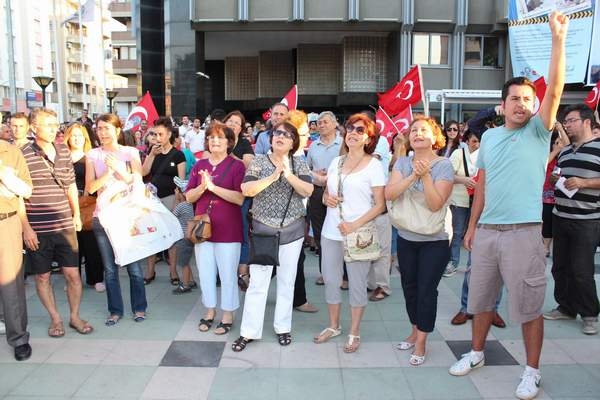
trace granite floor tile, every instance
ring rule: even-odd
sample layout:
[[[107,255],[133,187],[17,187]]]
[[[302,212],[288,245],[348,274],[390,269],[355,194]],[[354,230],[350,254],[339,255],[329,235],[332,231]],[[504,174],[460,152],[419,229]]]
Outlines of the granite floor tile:
[[[232,368],[279,368],[281,364],[281,353],[282,347],[277,343],[266,343],[254,342],[249,344],[243,352],[234,352],[231,348],[231,341],[226,343],[219,367]]]
[[[401,366],[400,362],[394,351],[392,344],[388,341],[384,342],[361,342],[359,349],[354,353],[344,353],[343,348],[346,340],[344,337],[344,342],[337,343],[337,348],[341,366],[343,368],[372,368],[397,367]]]
[[[114,340],[106,340],[98,339],[94,340],[66,339],[61,339],[62,345],[53,352],[48,358],[46,362],[50,364],[83,364],[98,365],[106,358],[118,343]]]
[[[39,399],[43,399],[47,396],[62,396],[69,397],[75,394],[81,386],[94,372],[99,367],[96,365],[75,365],[53,364],[43,364],[26,376],[9,394],[19,396],[29,396]]]
[[[455,356],[445,341],[431,340],[428,339],[427,343],[425,363],[419,366],[423,368],[430,367],[444,367],[449,368],[456,360]],[[410,356],[413,350],[408,350],[404,351],[396,349],[396,341],[393,345],[394,351],[402,367],[412,367],[409,363]]]
[[[493,366],[494,365],[520,365],[509,352],[504,348],[500,342],[493,340],[486,342],[485,349],[485,365]],[[470,351],[471,349],[471,341],[447,341],[447,343],[457,360],[461,358],[461,355]]]
[[[332,341],[318,345],[313,343],[295,343],[281,348],[280,368],[340,368],[340,360],[338,356],[337,346],[335,342]]]
[[[339,400],[343,400],[345,397],[341,371],[338,369],[282,369],[279,371],[277,399],[296,400],[316,399]]]
[[[492,398],[514,398],[515,391],[520,381],[520,377],[524,369],[522,366],[489,366],[486,359],[486,365],[473,371],[469,375],[462,377],[453,377],[458,380],[466,380],[470,379],[471,381],[485,399]],[[542,400],[551,398],[544,391],[544,376],[542,382],[542,389],[536,399]]]
[[[12,365],[6,364],[0,364],[0,397],[9,393],[16,387],[29,375],[40,366],[40,364],[28,363],[21,363]]]
[[[393,368],[352,368],[352,369],[342,369],[342,377],[345,400],[382,399],[393,399],[397,400],[410,399],[414,399],[407,381],[401,369]],[[376,384],[371,383],[376,381]]]
[[[216,372],[215,368],[170,367],[169,367],[158,367],[151,378],[140,399],[147,400],[202,400],[207,399]]]
[[[256,400],[287,398],[278,396],[279,375],[279,369],[263,368],[219,368],[216,373],[208,397],[211,400],[229,400],[233,399]]]
[[[545,392],[549,394],[553,399],[563,397],[597,397],[600,392],[600,381],[597,374],[592,373],[589,369],[579,365],[549,365],[542,368],[542,386]]]
[[[571,352],[565,350],[558,344],[556,340],[545,339],[543,345],[540,362],[541,365],[560,364],[575,364],[576,362],[573,357]],[[500,341],[504,348],[508,350],[515,359],[522,365],[526,365],[526,357],[524,344],[522,340],[503,340]]]
[[[32,357],[23,363],[43,363],[58,349],[63,345],[63,339],[54,339],[48,338],[44,339],[36,338],[30,338],[29,342],[32,347]],[[0,364],[5,363],[15,363],[14,354],[14,349],[3,340],[0,340]]]
[[[160,363],[160,367],[209,367],[216,368],[219,364],[225,346],[225,342],[180,341],[173,341],[162,359]]]
[[[581,333],[581,338],[561,339],[555,339],[554,341],[558,347],[568,354],[575,361],[580,364],[596,364],[600,363],[600,340],[590,340],[590,337],[586,337]]]
[[[427,368],[413,367],[411,368],[404,368],[402,372],[415,399],[480,399],[481,396],[476,388],[468,378],[459,378],[452,376],[448,373],[448,368]]]
[[[157,367],[129,366],[121,366],[112,365],[108,366],[99,366],[93,373],[81,386],[74,396],[87,397],[101,397],[107,399],[121,399],[125,397],[132,397],[139,396],[143,391],[153,375]]]
[[[147,341],[125,340],[118,340],[115,346],[105,359],[101,363],[102,365],[153,366],[158,366],[163,357],[171,344],[171,341]]]

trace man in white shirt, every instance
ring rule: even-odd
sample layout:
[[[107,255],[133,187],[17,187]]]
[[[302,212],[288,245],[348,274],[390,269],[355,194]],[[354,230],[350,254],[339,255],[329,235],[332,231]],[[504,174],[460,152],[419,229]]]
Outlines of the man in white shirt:
[[[201,158],[201,154],[204,150],[205,140],[205,131],[200,128],[201,122],[199,118],[195,118],[191,129],[187,131],[184,140],[186,148],[193,152],[197,159]]]

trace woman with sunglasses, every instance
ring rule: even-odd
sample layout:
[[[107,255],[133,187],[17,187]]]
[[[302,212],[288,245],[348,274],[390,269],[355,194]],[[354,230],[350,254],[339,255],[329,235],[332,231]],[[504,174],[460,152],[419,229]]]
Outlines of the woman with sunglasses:
[[[385,209],[384,189],[385,177],[381,162],[372,156],[379,138],[374,122],[364,114],[360,113],[351,116],[347,121],[345,128],[344,146],[347,154],[336,158],[331,162],[327,175],[327,184],[323,196],[323,203],[328,207],[321,234],[322,262],[322,273],[325,286],[325,295],[329,313],[329,326],[314,338],[315,344],[323,343],[341,334],[340,318],[341,310],[341,287],[343,276],[344,236],[355,231],[362,226],[378,217]],[[348,337],[343,349],[347,353],[356,352],[360,345],[360,323],[368,301],[367,292],[368,275],[373,261],[346,262],[347,266],[351,320]]]
[[[400,273],[407,311],[412,327],[411,333],[396,346],[400,350],[413,350],[409,360],[409,365],[418,366],[425,362],[426,342],[428,334],[434,330],[437,308],[438,286],[449,258],[449,248],[448,235],[444,230],[443,222],[437,232],[429,233],[431,226],[425,222],[425,229],[415,228],[419,223],[406,224],[411,229],[398,226],[397,248]],[[445,145],[445,138],[435,120],[423,116],[415,117],[409,128],[409,141],[415,155],[407,157],[401,157],[397,160],[385,189],[385,199],[392,202],[401,196],[407,196],[405,205],[413,198],[413,206],[407,205],[405,210],[397,210],[408,214],[418,206],[419,212],[419,221],[430,220],[439,218],[443,221],[454,181],[454,172],[450,161],[437,155],[435,150]]]
[[[452,153],[461,146],[461,137],[459,133],[459,125],[457,121],[453,120],[449,120],[444,124],[444,128],[443,133],[445,140],[445,146],[441,148],[437,151],[437,154],[446,158],[449,158]]]
[[[252,214],[252,233],[269,234],[281,233],[278,253],[280,264],[277,269],[277,293],[274,318],[274,328],[280,346],[287,346],[292,342],[291,331],[293,297],[298,258],[303,245],[306,209],[302,200],[312,193],[313,187],[308,165],[303,158],[292,156],[299,149],[300,139],[296,128],[287,121],[274,127],[271,139],[272,154],[256,155],[247,170],[241,187],[244,196],[253,197]],[[236,352],[244,350],[249,342],[262,338],[262,334],[266,302],[273,269],[273,265],[250,264],[250,280],[246,295],[240,333],[240,337],[233,342],[232,350]]]

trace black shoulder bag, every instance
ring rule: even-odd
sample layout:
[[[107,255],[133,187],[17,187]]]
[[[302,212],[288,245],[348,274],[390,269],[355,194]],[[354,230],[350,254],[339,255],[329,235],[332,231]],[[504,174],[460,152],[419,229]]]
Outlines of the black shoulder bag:
[[[250,249],[248,265],[249,264],[267,265],[280,266],[279,260],[280,230],[273,234],[262,234],[251,231],[249,234],[249,244]],[[293,186],[279,227],[282,228],[294,192]],[[291,160],[292,164],[292,174],[294,171],[294,162],[292,156]]]

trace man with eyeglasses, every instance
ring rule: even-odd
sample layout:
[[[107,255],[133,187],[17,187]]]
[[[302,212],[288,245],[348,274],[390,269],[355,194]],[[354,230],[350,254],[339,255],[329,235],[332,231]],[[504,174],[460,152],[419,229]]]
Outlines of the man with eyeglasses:
[[[544,323],[542,316],[546,285],[545,270],[545,251],[541,240],[542,194],[551,135],[564,86],[565,70],[565,44],[568,26],[568,17],[555,10],[548,18],[550,35],[552,40],[547,89],[538,113],[533,114],[536,89],[534,83],[524,77],[515,77],[504,83],[501,106],[505,117],[505,125],[487,130],[482,137],[476,165],[480,171],[467,231],[464,236],[464,246],[472,252],[472,266],[467,312],[474,315],[472,326],[472,349],[449,368],[450,375],[463,376],[484,365],[484,349],[486,338],[495,315],[494,306],[503,283],[508,289],[509,313],[511,320],[521,325],[527,365],[514,395],[520,399],[533,399],[538,395],[541,379],[539,364],[543,340]]]
[[[38,296],[42,304],[49,314],[51,321],[48,331],[49,336],[55,338],[64,336],[65,330],[63,322],[57,308],[51,281],[52,260],[56,261],[61,268],[67,285],[67,297],[70,308],[69,326],[76,330],[81,334],[87,334],[93,331],[92,326],[80,318],[79,311],[82,293],[82,284],[78,267],[79,258],[76,232],[81,230],[81,222],[78,201],[78,195],[70,153],[66,145],[55,143],[58,125],[56,113],[50,109],[40,108],[31,112],[30,119],[31,128],[35,134],[35,140],[22,148],[33,182],[33,192],[30,198],[25,201],[25,212],[20,213],[23,230],[23,238],[27,251],[29,273],[34,274]]]
[[[597,322],[600,309],[594,277],[595,270],[594,257],[600,234],[600,207],[598,201],[600,194],[600,141],[595,138],[592,131],[594,117],[591,109],[584,104],[569,106],[564,112],[565,116],[563,124],[571,143],[563,149],[559,155],[557,165],[560,169],[561,181],[555,189],[555,207],[553,211],[553,259],[552,274],[555,282],[554,297],[559,306],[543,315],[546,320],[571,320],[580,315],[583,321],[582,332],[589,335],[598,334]]]

